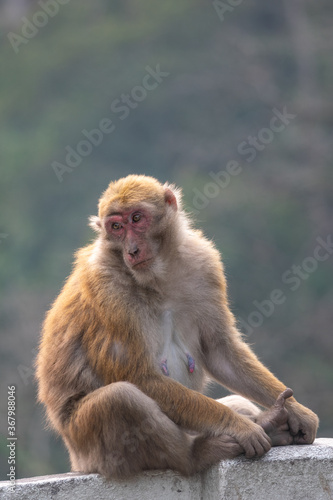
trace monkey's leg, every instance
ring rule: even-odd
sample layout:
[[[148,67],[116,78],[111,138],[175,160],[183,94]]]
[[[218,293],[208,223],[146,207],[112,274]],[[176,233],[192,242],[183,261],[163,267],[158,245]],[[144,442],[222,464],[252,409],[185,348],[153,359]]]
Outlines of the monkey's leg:
[[[232,409],[238,413],[242,415],[247,417],[254,422],[257,422],[257,419],[262,412],[259,407],[254,404],[250,401],[242,396],[236,395],[232,395],[216,400]]]
[[[272,442],[272,446],[288,445],[293,443],[293,438],[289,432],[288,419],[288,413],[285,407],[285,401],[294,394],[291,389],[287,389],[282,393],[280,394],[275,403],[269,410],[265,411],[260,410],[257,406],[242,396],[234,395],[219,399],[218,401],[233,409],[235,411],[247,417],[262,427],[269,436]]]
[[[172,469],[187,475],[200,471],[224,458],[231,458],[243,453],[242,449],[232,437],[226,436],[211,437],[191,436],[169,419],[160,409],[156,402],[147,396],[131,383],[119,382],[101,388],[87,395],[80,403],[72,417],[65,432],[65,441],[70,453],[72,470],[89,473],[96,472],[110,478],[122,478],[149,469]]]
[[[118,382],[103,387],[87,395],[78,407],[69,425],[66,442],[70,452],[72,469],[89,473],[96,472],[110,478],[122,478],[146,469],[169,468],[180,470],[187,461],[192,439],[167,417],[161,411],[155,401],[144,394],[135,386],[127,382]]]

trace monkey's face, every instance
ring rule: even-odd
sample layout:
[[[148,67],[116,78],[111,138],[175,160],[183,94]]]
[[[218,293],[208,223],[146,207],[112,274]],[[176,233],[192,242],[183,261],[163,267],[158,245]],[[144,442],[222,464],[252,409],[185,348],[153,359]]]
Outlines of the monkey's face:
[[[131,175],[125,178],[111,183],[100,199],[98,217],[94,216],[90,218],[90,226],[101,235],[99,241],[106,243],[107,252],[111,251],[118,267],[119,257],[139,283],[145,284],[150,280],[164,276],[167,262],[170,257],[172,245],[172,241],[176,239],[178,225],[178,203],[176,195],[181,193],[174,188],[175,192],[167,185],[163,186],[155,179],[144,176]]]
[[[152,236],[152,231],[153,221],[155,218],[147,207],[138,206],[125,210],[118,210],[111,213],[104,221],[104,226],[109,239],[113,242],[115,248],[121,249],[123,259],[127,267],[134,271],[149,269],[158,253],[159,247],[158,240]]]

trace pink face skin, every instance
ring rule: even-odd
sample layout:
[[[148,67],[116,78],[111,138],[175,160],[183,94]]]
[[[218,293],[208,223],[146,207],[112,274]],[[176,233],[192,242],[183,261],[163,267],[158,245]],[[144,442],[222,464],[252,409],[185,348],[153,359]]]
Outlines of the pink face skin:
[[[154,257],[152,250],[148,242],[147,233],[151,225],[152,217],[146,209],[138,208],[134,208],[127,211],[113,213],[104,220],[106,232],[116,241],[122,243],[123,251],[123,257],[126,264],[133,269],[140,269],[148,266]]]

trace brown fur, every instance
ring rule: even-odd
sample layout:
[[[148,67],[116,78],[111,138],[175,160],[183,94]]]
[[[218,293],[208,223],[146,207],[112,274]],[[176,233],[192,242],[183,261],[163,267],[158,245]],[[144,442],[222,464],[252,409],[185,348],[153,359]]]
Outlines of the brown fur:
[[[219,460],[245,453],[248,457],[261,455],[271,447],[271,441],[265,431],[241,410],[226,401],[222,404],[201,394],[209,376],[232,390],[266,407],[270,407],[285,388],[259,361],[242,339],[228,305],[225,279],[220,256],[213,244],[192,228],[181,206],[180,191],[171,186],[163,186],[155,179],[143,176],[130,176],[110,184],[99,201],[99,217],[91,218],[91,224],[99,234],[94,243],[78,251],[73,271],[46,317],[37,364],[37,376],[39,384],[39,400],[46,405],[48,418],[53,427],[63,438],[69,451],[73,470],[101,473],[108,477],[124,477],[145,469],[172,468],[186,475],[202,470]],[[106,222],[113,212],[124,213],[129,210],[142,210],[148,221],[136,240],[135,225],[129,243],[138,242],[139,251],[154,256],[150,263],[137,266],[129,262],[127,252],[130,229],[122,239],[114,236]],[[318,424],[317,416],[290,397],[286,403],[289,441],[311,443],[314,439]],[[187,365],[188,353],[196,362],[192,374]],[[169,377],[162,373],[161,360],[166,360]]]

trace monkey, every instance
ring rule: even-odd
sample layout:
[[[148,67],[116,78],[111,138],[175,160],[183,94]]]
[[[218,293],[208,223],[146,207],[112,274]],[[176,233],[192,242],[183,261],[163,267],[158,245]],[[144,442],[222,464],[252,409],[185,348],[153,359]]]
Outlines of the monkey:
[[[39,400],[45,407],[50,425],[62,438],[69,452],[72,470],[87,473],[98,473],[109,479],[120,479],[151,469],[171,469],[187,476],[200,472],[217,462],[244,454],[246,458],[261,457],[273,446],[313,443],[319,423],[318,416],[295,400],[291,391],[262,364],[243,338],[229,305],[224,269],[220,254],[214,244],[195,228],[190,215],[183,209],[181,188],[144,175],[130,175],[111,182],[99,200],[98,215],[90,217],[90,226],[98,233],[94,241],[77,252],[72,272],[45,318],[36,364]],[[217,401],[202,393],[210,380],[215,380],[234,394]]]

